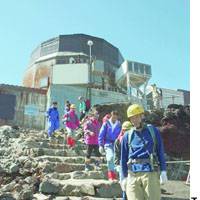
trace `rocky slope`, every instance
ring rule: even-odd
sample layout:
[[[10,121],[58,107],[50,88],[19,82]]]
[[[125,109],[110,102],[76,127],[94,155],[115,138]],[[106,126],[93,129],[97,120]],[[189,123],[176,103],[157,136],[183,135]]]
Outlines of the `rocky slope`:
[[[0,150],[0,199],[9,200],[13,200],[17,199],[22,200],[48,200],[52,199],[56,200],[77,199],[92,199],[96,200],[116,199],[120,199],[121,193],[121,189],[119,183],[106,180],[106,169],[105,158],[102,157],[101,171],[94,170],[87,172],[84,171],[84,163],[85,147],[81,140],[79,140],[75,149],[69,149],[63,145],[63,138],[60,131],[60,136],[54,139],[53,143],[48,140],[44,131],[29,130],[16,127],[14,129],[8,126],[2,126],[0,129],[0,141],[1,145]],[[189,187],[180,181],[170,181],[163,189],[163,199],[189,199]],[[169,169],[174,169],[169,171],[169,177],[173,178],[175,176],[171,173],[176,169],[181,168],[175,164],[169,164]],[[179,179],[186,174],[189,167],[184,166],[177,179]],[[178,191],[174,190],[174,185],[177,185]]]

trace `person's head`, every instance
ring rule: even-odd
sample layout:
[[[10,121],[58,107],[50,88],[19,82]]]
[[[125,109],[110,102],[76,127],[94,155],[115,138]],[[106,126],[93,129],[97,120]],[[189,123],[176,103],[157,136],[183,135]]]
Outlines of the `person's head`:
[[[131,122],[129,121],[125,121],[122,125],[122,131],[124,132],[131,129],[133,126]]]
[[[119,115],[118,111],[115,111],[115,110],[111,112],[111,120],[112,122],[116,122],[118,120],[119,116]]]
[[[70,102],[68,100],[65,102],[66,106],[70,105]]]
[[[189,116],[190,112],[190,107],[189,106],[185,106],[184,110],[186,114],[188,114]]]
[[[71,104],[70,106],[70,110],[71,110],[75,111],[76,107],[75,104]]]
[[[96,119],[100,118],[99,117],[99,113],[97,111],[93,111],[95,112],[91,113],[91,117],[95,118]]]
[[[84,97],[83,96],[79,96],[78,100],[79,98],[79,101],[83,101],[84,99]]]
[[[140,129],[138,128],[142,128],[143,117],[144,115],[144,111],[143,107],[137,104],[132,104],[134,105],[129,106],[127,110],[127,116],[132,124],[137,128]]]
[[[107,114],[103,117],[102,122],[103,123],[104,123],[108,120],[109,120],[111,116],[110,112],[109,114]]]
[[[55,101],[53,103],[52,101],[52,106],[56,108],[58,103]]]

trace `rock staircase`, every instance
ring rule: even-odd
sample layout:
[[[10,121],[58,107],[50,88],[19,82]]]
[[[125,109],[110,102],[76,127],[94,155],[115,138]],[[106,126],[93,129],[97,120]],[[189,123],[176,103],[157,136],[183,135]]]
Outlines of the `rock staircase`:
[[[84,165],[85,145],[80,141],[78,141],[76,147],[73,149],[66,148],[63,144],[63,137],[59,137],[52,142],[47,139],[45,132],[32,131],[28,133],[28,137],[26,135],[16,138],[10,140],[11,145],[10,146],[11,154],[14,155],[12,162],[16,163],[20,168],[14,172],[20,174],[20,176],[27,176],[25,183],[30,185],[29,189],[32,187],[34,181],[34,194],[21,193],[20,189],[14,191],[14,192],[18,191],[19,192],[18,196],[12,199],[21,199],[50,200],[65,200],[69,199],[74,200],[109,200],[120,199],[122,191],[118,182],[111,182],[106,179],[106,165],[105,158],[102,156],[101,170],[97,171],[93,165],[91,171],[84,171]],[[172,198],[174,194],[169,197],[167,193],[170,189],[166,187],[162,188],[165,193],[162,198],[163,200],[167,199],[174,200],[183,199],[188,199],[181,196],[183,192],[179,192],[179,197],[176,196]],[[10,195],[11,189],[5,189],[5,187],[9,188],[8,185],[14,183],[12,182],[0,188],[0,193],[1,194],[3,190],[3,195]],[[179,189],[183,188],[184,192],[189,194],[188,186],[182,185]],[[1,155],[1,161],[11,159],[9,155],[5,156]],[[35,180],[33,177],[37,177],[37,184]],[[3,199],[3,198],[0,194],[0,198]],[[172,180],[169,184],[174,182]]]

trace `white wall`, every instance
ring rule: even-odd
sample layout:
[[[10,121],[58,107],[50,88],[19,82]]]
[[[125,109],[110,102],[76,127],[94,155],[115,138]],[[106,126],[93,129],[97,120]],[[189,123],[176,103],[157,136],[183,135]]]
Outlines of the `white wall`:
[[[55,65],[53,66],[52,79],[52,84],[87,84],[89,81],[89,65],[84,63],[80,63],[76,64],[63,64]]]
[[[60,115],[61,118],[64,112],[64,104],[66,100],[68,100],[72,103],[76,105],[77,109],[77,112],[79,115],[78,110],[79,103],[78,98],[80,96],[84,96],[86,99],[86,96],[87,88],[83,87],[76,86],[60,85],[51,85],[48,91],[47,96],[47,109],[53,101],[57,101],[58,103],[58,108]],[[123,94],[111,91],[100,90],[96,89],[92,89],[92,105],[99,104],[112,103],[116,103],[129,102],[128,97],[128,96]],[[132,103],[140,103],[139,99],[133,98],[131,100]]]

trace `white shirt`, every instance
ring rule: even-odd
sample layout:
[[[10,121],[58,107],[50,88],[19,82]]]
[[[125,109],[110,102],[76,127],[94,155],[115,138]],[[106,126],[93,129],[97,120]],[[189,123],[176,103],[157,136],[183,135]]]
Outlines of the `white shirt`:
[[[113,132],[115,128],[118,123],[118,120],[114,121],[116,122],[114,124],[111,119],[109,119],[110,125],[111,123],[112,132]]]

